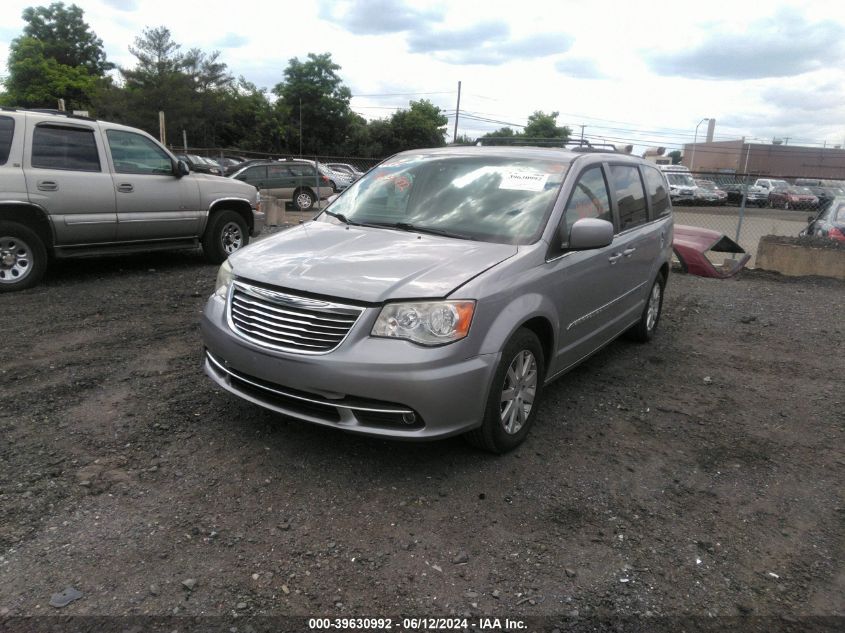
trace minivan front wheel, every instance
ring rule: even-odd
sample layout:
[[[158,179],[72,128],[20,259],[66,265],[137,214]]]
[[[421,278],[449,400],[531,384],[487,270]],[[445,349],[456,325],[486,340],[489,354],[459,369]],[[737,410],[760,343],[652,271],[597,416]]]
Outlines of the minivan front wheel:
[[[663,296],[666,282],[663,274],[658,274],[651,288],[639,322],[630,329],[627,333],[629,338],[641,342],[649,342],[653,337],[659,322],[662,311]]]
[[[203,252],[208,261],[215,264],[219,264],[226,260],[229,256],[244,246],[249,242],[249,234],[247,225],[242,216],[236,212],[227,210],[213,216],[202,240]]]
[[[505,453],[517,447],[524,441],[537,414],[539,399],[545,377],[545,361],[542,347],[536,335],[531,330],[524,328],[517,331],[504,348],[491,385],[482,425],[466,435],[467,440],[477,447],[496,453]]]

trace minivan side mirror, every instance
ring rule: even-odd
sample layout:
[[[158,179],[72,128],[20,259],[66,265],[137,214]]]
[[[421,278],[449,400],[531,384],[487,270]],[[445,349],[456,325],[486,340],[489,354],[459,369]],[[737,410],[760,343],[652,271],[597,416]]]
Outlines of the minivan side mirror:
[[[175,166],[174,174],[178,179],[191,173],[187,164],[184,160],[178,160]]]
[[[609,245],[613,242],[614,229],[613,224],[605,220],[593,218],[583,218],[576,221],[572,226],[568,235],[564,235],[566,228],[564,224],[561,228],[561,243],[570,250],[587,250],[601,248]]]

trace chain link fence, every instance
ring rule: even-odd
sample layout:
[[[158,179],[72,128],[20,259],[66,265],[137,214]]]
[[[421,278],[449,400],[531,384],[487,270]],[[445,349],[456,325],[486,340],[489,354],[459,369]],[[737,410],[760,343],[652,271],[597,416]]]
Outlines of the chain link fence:
[[[820,178],[775,177],[768,175],[744,174],[696,171],[667,171],[666,175],[673,189],[674,218],[676,223],[710,229],[723,233],[738,243],[751,255],[749,266],[754,268],[757,248],[761,238],[767,235],[796,237],[835,197],[845,195],[845,182]]]

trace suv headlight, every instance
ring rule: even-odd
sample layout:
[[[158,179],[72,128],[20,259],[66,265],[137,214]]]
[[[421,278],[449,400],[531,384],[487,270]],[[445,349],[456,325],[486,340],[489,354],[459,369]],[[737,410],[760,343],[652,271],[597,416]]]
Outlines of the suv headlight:
[[[464,338],[468,333],[474,312],[475,301],[424,301],[426,302],[394,303],[384,306],[372,329],[371,336],[404,339],[423,345],[430,346],[447,344]]]
[[[214,294],[222,298],[225,298],[234,278],[233,270],[227,258],[220,267],[217,275]]]

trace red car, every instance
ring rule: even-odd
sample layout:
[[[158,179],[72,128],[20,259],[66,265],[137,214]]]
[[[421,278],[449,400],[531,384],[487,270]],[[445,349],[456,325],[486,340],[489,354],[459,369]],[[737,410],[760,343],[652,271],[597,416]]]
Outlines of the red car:
[[[807,187],[798,187],[792,186],[774,188],[769,194],[768,200],[770,208],[797,209],[809,209],[818,207],[818,197],[813,194]]]

